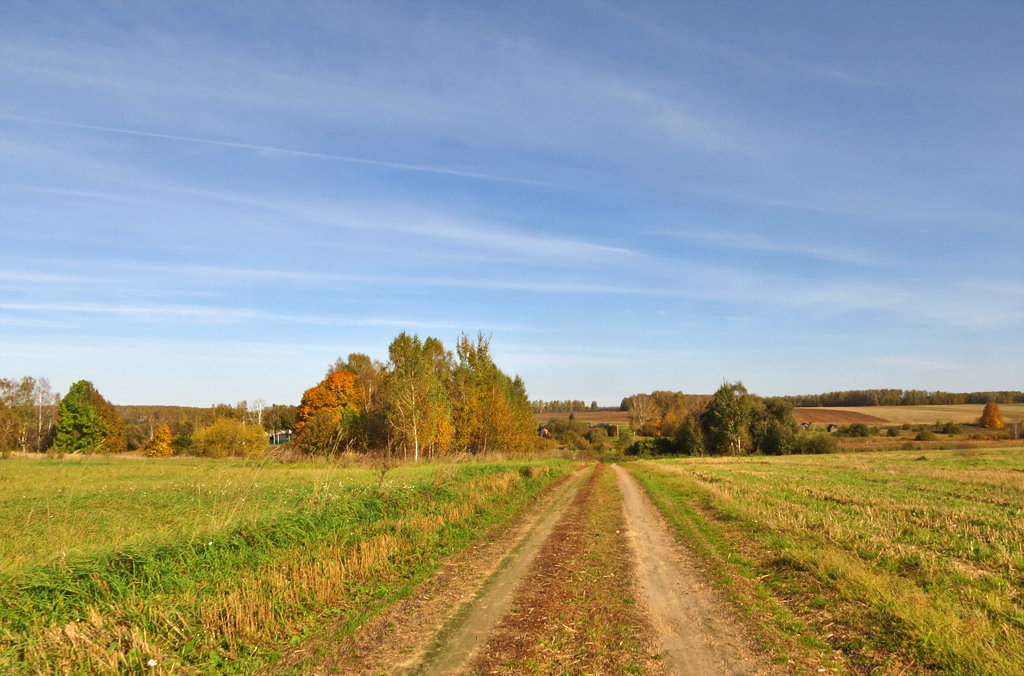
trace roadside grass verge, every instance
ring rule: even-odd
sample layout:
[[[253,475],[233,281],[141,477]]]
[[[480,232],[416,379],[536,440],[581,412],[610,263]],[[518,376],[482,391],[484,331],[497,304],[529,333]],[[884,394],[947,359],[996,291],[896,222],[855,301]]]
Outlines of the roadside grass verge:
[[[837,670],[864,673],[1020,674],[1024,643],[1024,452],[1000,450],[956,451],[728,459],[693,459],[632,463],[626,467],[640,480],[685,543],[701,557],[780,661],[808,663],[815,658],[829,660]]]
[[[613,470],[606,464],[597,465],[542,548],[518,592],[512,607],[488,639],[470,673],[481,674],[643,674],[657,668],[653,630],[634,598],[631,551],[626,540],[621,498]]]
[[[284,648],[316,630],[328,618],[354,628],[384,605],[404,594],[448,556],[462,550],[494,524],[513,515],[535,495],[577,465],[559,461],[441,464],[395,468],[378,489],[380,475],[372,470],[213,461],[129,461],[75,467],[73,491],[52,464],[26,462],[18,479],[6,475],[5,483],[22,482],[23,500],[34,503],[14,516],[32,523],[42,505],[50,508],[46,521],[71,521],[58,527],[40,528],[37,537],[53,537],[50,551],[59,556],[45,558],[46,545],[22,536],[4,544],[23,564],[6,566],[0,576],[0,673],[251,673],[260,665],[274,662]],[[203,490],[203,480],[214,481],[221,491]]]

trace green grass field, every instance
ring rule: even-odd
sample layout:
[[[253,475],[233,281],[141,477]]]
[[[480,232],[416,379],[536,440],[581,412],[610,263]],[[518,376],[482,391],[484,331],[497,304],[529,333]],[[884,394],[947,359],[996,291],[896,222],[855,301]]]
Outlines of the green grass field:
[[[1020,674],[1024,663],[1024,448],[984,451],[948,451],[868,453],[770,458],[665,460],[633,463],[628,467],[648,489],[681,538],[701,556],[709,570],[759,631],[762,641],[783,661],[856,673]]]
[[[344,468],[327,464],[284,464],[272,461],[178,459],[150,460],[87,459],[83,460],[19,460],[0,463],[0,609],[0,673],[250,673],[262,664],[271,663],[289,644],[329,624],[353,629],[386,603],[402,595],[440,563],[527,504],[529,498],[577,465],[563,461],[437,464],[397,467],[383,477],[371,468]]]

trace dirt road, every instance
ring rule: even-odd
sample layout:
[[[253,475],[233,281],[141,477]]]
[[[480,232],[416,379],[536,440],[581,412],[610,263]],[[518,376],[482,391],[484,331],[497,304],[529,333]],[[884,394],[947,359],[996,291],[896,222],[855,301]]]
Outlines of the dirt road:
[[[667,673],[685,675],[712,674],[721,675],[758,673],[759,668],[757,660],[713,589],[703,582],[692,561],[692,556],[676,543],[659,513],[633,477],[620,466],[615,466],[619,487],[622,493],[626,525],[626,535],[635,555],[637,580],[643,592],[664,656],[663,668]]]
[[[281,671],[298,668],[309,674],[489,674],[548,673],[751,674],[768,672],[735,628],[727,609],[701,580],[686,551],[681,551],[658,513],[634,479],[619,466],[596,465],[578,473],[552,491],[509,530],[446,564],[435,576],[338,645],[306,645],[285,658],[279,666]]]

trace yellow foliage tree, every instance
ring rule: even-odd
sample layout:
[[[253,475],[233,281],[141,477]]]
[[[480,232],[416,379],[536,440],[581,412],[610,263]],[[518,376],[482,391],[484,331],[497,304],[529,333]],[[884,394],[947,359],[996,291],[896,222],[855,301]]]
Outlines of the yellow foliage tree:
[[[152,437],[142,448],[143,453],[149,457],[164,457],[172,455],[174,451],[171,445],[172,437],[169,426],[165,424],[161,424],[154,429]]]
[[[988,402],[984,408],[979,423],[983,427],[993,429],[1000,429],[1004,427],[1004,423],[1001,412],[998,405],[994,402]]]

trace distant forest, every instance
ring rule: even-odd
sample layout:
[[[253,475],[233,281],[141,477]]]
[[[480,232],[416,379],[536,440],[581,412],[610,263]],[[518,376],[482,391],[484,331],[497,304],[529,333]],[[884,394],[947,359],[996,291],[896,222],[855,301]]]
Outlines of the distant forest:
[[[981,404],[992,402],[999,404],[1024,403],[1024,391],[1000,391],[957,393],[934,391],[891,389],[870,389],[868,390],[852,390],[832,392],[822,394],[787,396],[781,398],[798,407],[842,407],[938,405]]]
[[[999,404],[1024,403],[1024,391],[994,391],[959,393],[935,391],[892,389],[871,389],[837,391],[820,394],[792,395],[777,397],[796,407],[846,407],[982,404],[992,402]],[[629,410],[632,396],[624,397],[618,407],[599,406],[595,400],[588,404],[580,400],[533,400],[530,405],[534,413],[562,413],[574,411]],[[681,396],[705,402],[711,395],[684,395],[680,392],[656,392],[650,393],[656,398],[662,397]]]

